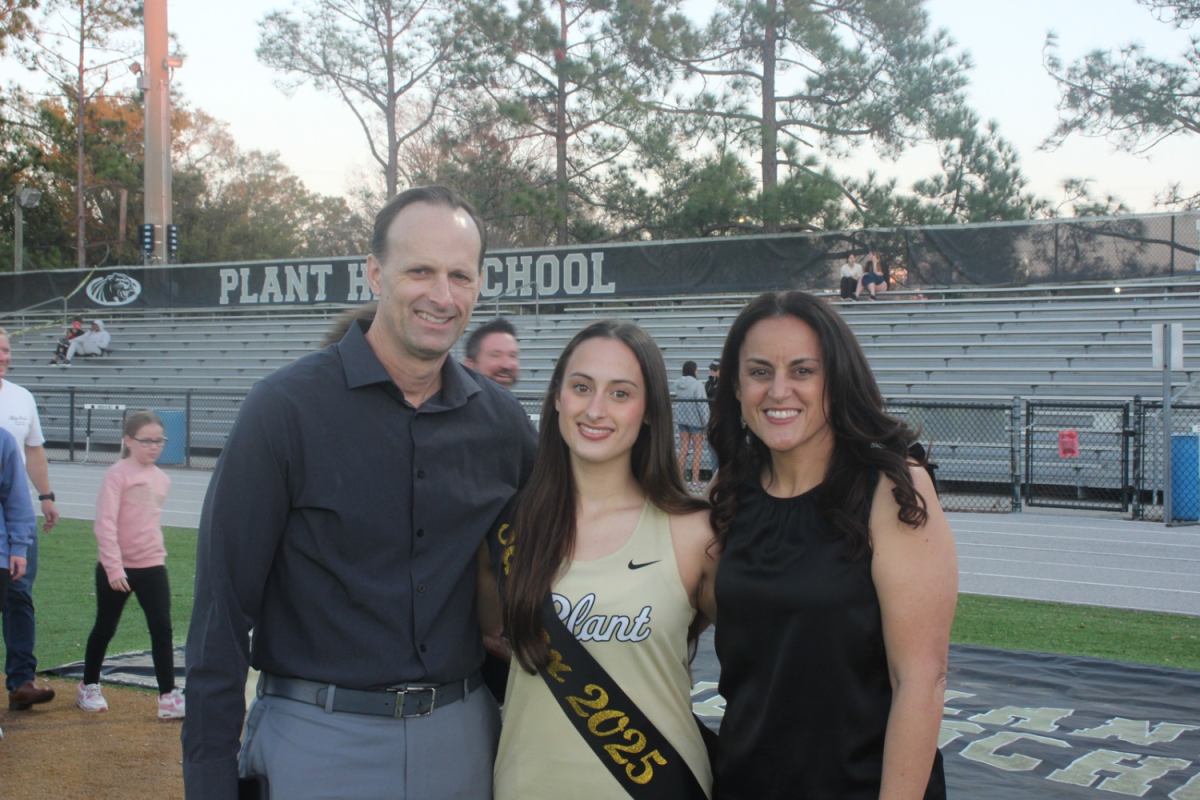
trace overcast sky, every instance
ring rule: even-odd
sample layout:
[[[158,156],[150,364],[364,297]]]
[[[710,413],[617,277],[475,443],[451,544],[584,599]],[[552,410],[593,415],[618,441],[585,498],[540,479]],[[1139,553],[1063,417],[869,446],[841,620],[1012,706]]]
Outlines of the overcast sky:
[[[930,0],[928,7],[934,26],[947,28],[955,40],[972,55],[970,101],[983,119],[998,119],[1002,134],[1017,146],[1033,190],[1052,199],[1061,197],[1060,182],[1067,177],[1093,178],[1096,192],[1116,194],[1138,211],[1152,211],[1153,194],[1178,179],[1193,191],[1200,189],[1200,137],[1179,137],[1157,146],[1148,159],[1120,153],[1105,141],[1074,137],[1056,152],[1038,152],[1038,146],[1055,129],[1057,91],[1042,67],[1042,47],[1048,29],[1059,33],[1060,55],[1066,61],[1096,47],[1115,47],[1135,39],[1156,56],[1175,58],[1187,45],[1188,33],[1159,22],[1133,0],[1010,0],[1004,4],[965,0]],[[305,87],[286,97],[274,84],[276,75],[256,61],[257,23],[269,10],[293,8],[293,0],[169,0],[168,21],[188,58],[175,75],[190,103],[227,122],[242,149],[276,150],[310,189],[328,194],[345,193],[356,170],[370,167],[365,141],[352,114],[336,100]],[[863,174],[870,164],[899,177],[902,186],[938,170],[933,148],[923,148],[894,164],[872,158],[868,150],[849,161],[832,163],[838,174]],[[699,0],[690,4],[700,15],[712,0]]]

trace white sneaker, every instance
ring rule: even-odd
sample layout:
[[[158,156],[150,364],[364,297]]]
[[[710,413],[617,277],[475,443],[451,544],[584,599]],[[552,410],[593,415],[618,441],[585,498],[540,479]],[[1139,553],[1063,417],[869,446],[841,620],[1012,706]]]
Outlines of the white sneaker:
[[[161,719],[180,719],[185,717],[185,701],[182,693],[177,687],[169,693],[159,696],[157,716]]]
[[[86,712],[104,712],[108,710],[108,704],[103,696],[100,684],[86,684],[79,682],[77,689],[77,706]]]

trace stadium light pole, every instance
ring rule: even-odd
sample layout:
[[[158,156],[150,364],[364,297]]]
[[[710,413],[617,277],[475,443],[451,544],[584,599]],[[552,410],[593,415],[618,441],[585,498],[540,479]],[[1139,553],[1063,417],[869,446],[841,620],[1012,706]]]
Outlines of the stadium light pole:
[[[18,186],[14,198],[14,273],[23,272],[23,208],[35,208],[40,201],[42,194],[39,190]]]
[[[182,58],[168,54],[167,0],[146,0],[144,4],[144,37],[145,63],[138,78],[138,85],[145,93],[145,149],[144,222],[155,226],[156,234],[153,255],[162,264],[169,263],[165,232],[167,226],[173,223],[172,204],[171,135],[169,86],[174,69],[182,66]]]

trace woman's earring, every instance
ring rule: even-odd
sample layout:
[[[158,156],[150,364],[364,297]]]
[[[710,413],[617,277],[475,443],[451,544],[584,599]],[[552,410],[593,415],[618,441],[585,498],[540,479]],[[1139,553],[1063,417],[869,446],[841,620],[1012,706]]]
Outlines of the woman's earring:
[[[746,420],[745,420],[744,416],[740,415],[740,424],[742,429],[745,429],[747,426]]]

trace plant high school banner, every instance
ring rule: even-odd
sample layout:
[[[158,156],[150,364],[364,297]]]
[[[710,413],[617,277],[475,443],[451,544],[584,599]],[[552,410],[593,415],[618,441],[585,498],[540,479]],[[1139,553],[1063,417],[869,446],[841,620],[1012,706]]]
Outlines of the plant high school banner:
[[[912,288],[955,285],[1019,285],[1053,282],[1171,276],[1200,269],[1200,213],[1082,220],[857,231],[594,245],[489,252],[483,263],[482,300],[505,298],[553,302],[572,299],[689,294],[747,293],[778,289],[836,289],[838,269],[852,252],[861,260],[875,252],[894,285]],[[364,257],[164,267],[122,267],[88,271],[47,271],[0,275],[0,313],[44,304],[51,308],[64,297],[71,309],[142,308],[220,308],[359,303],[371,299]]]
[[[955,645],[951,647],[947,694],[939,744],[944,758],[949,796],[974,800],[1058,800],[1130,797],[1200,800],[1200,672],[1090,659]],[[708,632],[694,664],[694,708],[715,730],[723,713],[723,699],[716,693],[719,671]]]

